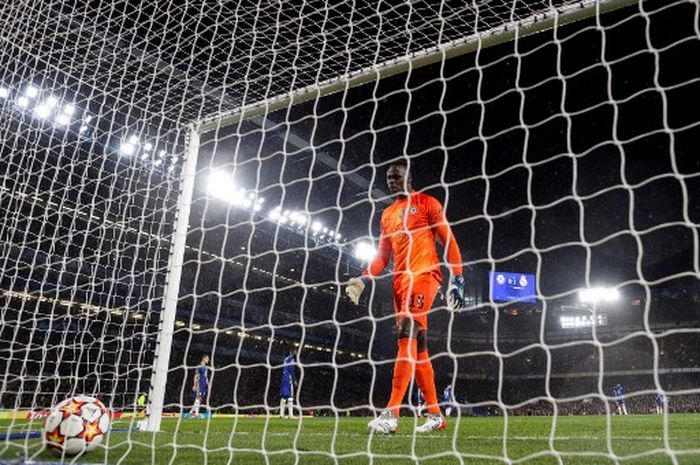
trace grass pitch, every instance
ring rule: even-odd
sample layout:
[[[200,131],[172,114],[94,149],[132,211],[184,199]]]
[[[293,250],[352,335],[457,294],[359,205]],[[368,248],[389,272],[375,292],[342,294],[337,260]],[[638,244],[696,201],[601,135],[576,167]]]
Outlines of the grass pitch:
[[[154,434],[131,431],[111,433],[107,446],[74,460],[81,462],[132,465],[158,464],[213,465],[283,464],[384,465],[424,464],[429,465],[485,465],[505,463],[587,465],[609,464],[642,465],[700,464],[700,415],[675,414],[667,417],[666,427],[663,416],[641,415],[608,418],[604,416],[558,417],[555,422],[552,417],[511,417],[506,420],[498,417],[449,419],[447,430],[417,437],[411,434],[416,423],[413,418],[401,418],[399,432],[390,436],[368,435],[366,428],[367,418],[309,418],[284,420],[277,418],[214,418],[210,420],[164,419],[161,432]],[[61,461],[53,452],[43,450],[39,439],[6,440],[0,441],[0,460]],[[40,430],[41,421],[3,421],[0,425],[1,434]],[[113,428],[130,428],[130,422],[116,422]]]

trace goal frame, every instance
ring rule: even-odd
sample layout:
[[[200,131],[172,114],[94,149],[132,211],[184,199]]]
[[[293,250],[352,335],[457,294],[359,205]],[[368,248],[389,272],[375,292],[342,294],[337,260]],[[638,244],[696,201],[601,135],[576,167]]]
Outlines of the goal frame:
[[[144,430],[152,432],[160,431],[170,359],[172,340],[174,332],[186,241],[196,173],[201,136],[239,123],[244,120],[264,116],[272,112],[353,88],[459,56],[525,37],[592,17],[601,15],[642,2],[644,0],[581,0],[574,3],[529,16],[521,20],[511,21],[494,28],[421,50],[315,84],[249,104],[245,104],[226,112],[207,116],[187,125],[186,149],[180,178],[181,188],[178,196],[176,225],[172,238],[164,294],[164,306],[161,312],[148,401],[149,407]]]

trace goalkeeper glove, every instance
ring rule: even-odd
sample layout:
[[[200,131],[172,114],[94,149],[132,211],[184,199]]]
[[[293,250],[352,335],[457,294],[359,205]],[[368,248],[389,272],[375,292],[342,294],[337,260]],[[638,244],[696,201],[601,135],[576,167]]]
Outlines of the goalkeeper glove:
[[[345,290],[346,294],[355,305],[359,305],[359,300],[366,286],[368,279],[366,276],[361,276],[357,278],[352,278],[349,280]]]
[[[459,310],[465,307],[464,293],[464,280],[462,276],[454,276],[448,288],[448,302],[450,309],[455,310]]]

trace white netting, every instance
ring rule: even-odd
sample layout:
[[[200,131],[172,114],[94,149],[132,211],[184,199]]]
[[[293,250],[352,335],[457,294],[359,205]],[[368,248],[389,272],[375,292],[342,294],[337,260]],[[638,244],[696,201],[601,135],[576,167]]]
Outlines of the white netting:
[[[1,406],[4,415],[0,459],[45,458],[35,438],[15,433],[39,428],[23,421],[75,393],[98,396],[114,411],[143,416],[136,397],[148,393],[151,417],[142,427],[166,432],[151,436],[117,424],[107,451],[88,460],[109,463],[227,462],[233,455],[248,463],[282,460],[327,463],[431,459],[462,463],[483,459],[532,462],[617,463],[625,456],[676,463],[699,457],[695,437],[673,423],[693,420],[667,414],[700,411],[698,349],[700,170],[698,162],[700,74],[691,63],[700,50],[700,6],[697,1],[492,1],[472,2],[158,2],[141,5],[119,2],[6,4],[0,7],[0,186]],[[380,212],[392,203],[384,182],[389,162],[410,159],[415,187],[440,199],[460,246],[465,266],[467,312],[452,314],[439,294],[430,319],[429,343],[439,393],[452,384],[456,401],[448,429],[423,440],[414,438],[412,419],[391,442],[368,438],[364,425],[388,400],[396,349],[390,275],[375,281],[354,307],[342,289],[367,263],[355,255],[360,244],[378,239]],[[266,418],[278,416],[284,356],[295,352],[293,407],[305,420],[278,424]],[[652,413],[655,392],[666,395],[661,422],[615,423],[614,384],[623,384],[629,413]],[[192,420],[194,371],[203,354],[211,356],[210,385],[199,410],[208,420]],[[522,294],[496,294],[509,274]],[[520,415],[540,415],[539,423],[520,422]],[[593,426],[584,416],[601,415]]]

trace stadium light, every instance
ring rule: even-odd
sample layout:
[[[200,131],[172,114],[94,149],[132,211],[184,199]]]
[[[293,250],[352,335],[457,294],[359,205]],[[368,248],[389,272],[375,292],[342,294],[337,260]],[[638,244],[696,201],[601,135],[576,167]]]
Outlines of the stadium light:
[[[25,88],[25,90],[24,95],[29,98],[34,98],[38,95],[39,91],[38,90],[35,86],[30,85]]]
[[[296,212],[296,220],[299,224],[303,226],[303,225],[307,224],[307,223],[309,219],[304,213],[300,212]]]
[[[5,87],[0,87],[0,99],[7,99],[9,96],[9,89]]]
[[[215,171],[210,174],[209,179],[208,191],[214,197],[227,201],[233,205],[241,208],[259,210],[261,205],[254,202],[255,196],[254,191],[248,194],[244,188],[236,188],[233,181],[229,175],[220,171]],[[170,171],[174,171],[175,165],[171,164]],[[278,219],[282,223],[282,216]],[[268,216],[274,220],[273,215]],[[160,158],[156,163],[161,162]]]
[[[316,233],[320,231],[322,228],[323,227],[321,223],[317,221],[314,221],[311,226],[312,231]]]
[[[35,108],[35,112],[36,116],[42,119],[44,119],[50,116],[52,110],[50,106],[45,103],[41,104]]]
[[[25,96],[20,96],[19,98],[18,96],[16,103],[19,107],[23,108],[27,108],[29,105],[29,99]]]
[[[69,115],[65,113],[60,113],[62,114],[57,115],[55,120],[56,124],[64,126],[65,125],[69,124],[70,120],[70,116]]]
[[[377,251],[374,246],[370,242],[366,241],[362,241],[357,243],[355,247],[354,254],[355,258],[356,258],[362,262],[370,262],[376,255]]]
[[[268,213],[268,218],[272,220],[276,220],[280,218],[280,213],[281,207],[276,207]]]
[[[75,108],[73,104],[65,104],[62,111],[64,114],[69,116],[74,114],[75,112]]]
[[[224,200],[230,200],[236,195],[235,186],[230,176],[220,171],[215,171],[210,174],[208,181],[208,192],[214,197]]]
[[[120,147],[120,153],[127,155],[132,155],[135,151],[136,149],[135,145],[130,142],[124,142]]]
[[[585,303],[610,303],[619,300],[619,291],[615,288],[597,287],[595,288],[584,289],[578,292],[579,301]]]
[[[146,151],[148,151],[152,150],[153,146],[150,142],[149,142],[144,145],[144,150]]]

